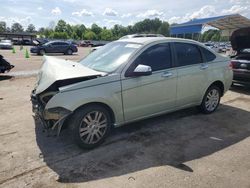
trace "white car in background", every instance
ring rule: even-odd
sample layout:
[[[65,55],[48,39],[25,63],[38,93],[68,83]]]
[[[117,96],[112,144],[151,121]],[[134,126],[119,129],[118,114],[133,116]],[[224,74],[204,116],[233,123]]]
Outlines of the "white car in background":
[[[0,49],[12,49],[13,48],[13,44],[12,44],[11,40],[1,40],[0,43]]]

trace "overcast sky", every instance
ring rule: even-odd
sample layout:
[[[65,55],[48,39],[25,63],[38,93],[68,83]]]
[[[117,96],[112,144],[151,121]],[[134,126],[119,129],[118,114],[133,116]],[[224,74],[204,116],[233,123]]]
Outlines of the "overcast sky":
[[[37,28],[42,27],[47,27],[52,21],[57,22],[60,18],[71,24],[83,24],[89,27],[93,22],[101,26],[111,27],[115,24],[121,24],[125,26],[129,25],[146,18],[153,18],[157,17],[163,20],[165,20],[171,23],[179,23],[187,21],[194,18],[199,18],[222,15],[238,13],[250,18],[250,0],[171,0],[91,0],[0,0],[0,21],[6,21],[8,26],[15,22],[18,22],[25,26],[32,22]]]

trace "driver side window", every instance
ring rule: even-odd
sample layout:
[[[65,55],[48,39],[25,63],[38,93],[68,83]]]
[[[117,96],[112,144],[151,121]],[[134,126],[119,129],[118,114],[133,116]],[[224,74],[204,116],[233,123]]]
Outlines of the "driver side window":
[[[163,69],[171,68],[171,54],[170,47],[169,43],[165,43],[161,44],[158,44],[148,48],[138,57],[137,58],[134,63],[135,65],[135,67],[140,64],[150,66],[152,69],[152,71],[165,70]]]

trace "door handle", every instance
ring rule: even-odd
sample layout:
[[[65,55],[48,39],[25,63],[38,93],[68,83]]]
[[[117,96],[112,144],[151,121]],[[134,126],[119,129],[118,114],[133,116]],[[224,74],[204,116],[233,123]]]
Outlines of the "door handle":
[[[170,72],[166,72],[162,74],[162,77],[170,77],[174,74]]]
[[[202,64],[200,67],[201,70],[204,70],[208,68],[208,65],[206,64]]]

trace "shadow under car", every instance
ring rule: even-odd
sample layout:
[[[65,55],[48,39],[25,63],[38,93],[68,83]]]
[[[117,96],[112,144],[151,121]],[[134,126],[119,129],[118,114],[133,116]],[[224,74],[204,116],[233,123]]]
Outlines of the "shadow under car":
[[[39,121],[35,119],[36,126],[35,129],[37,143],[41,151],[41,155],[48,166],[59,175],[58,182],[85,182],[100,179],[123,175],[153,167],[168,165],[192,173],[193,169],[185,164],[185,162],[200,158],[214,153],[241,141],[250,135],[250,126],[249,122],[250,116],[250,112],[237,108],[226,105],[221,105],[216,112],[210,115],[200,114],[196,108],[191,108],[149,119],[130,124],[113,130],[110,135],[102,145],[93,150],[81,150],[74,144],[68,135],[67,129],[64,130],[59,137],[47,136],[46,132],[43,133],[42,127]]]

